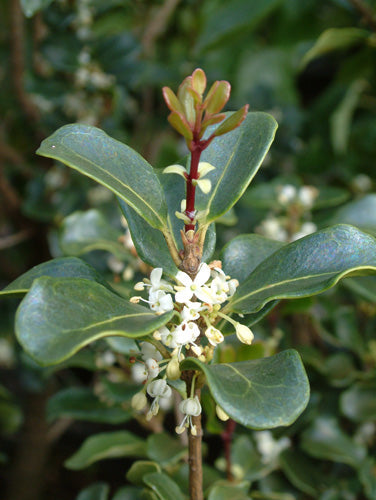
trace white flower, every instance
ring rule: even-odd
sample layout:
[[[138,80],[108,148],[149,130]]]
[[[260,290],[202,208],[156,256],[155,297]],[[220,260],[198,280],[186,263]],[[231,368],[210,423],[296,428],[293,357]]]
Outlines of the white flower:
[[[207,307],[203,306],[200,302],[195,302],[187,301],[184,306],[182,311],[181,314],[183,321],[192,321],[197,320],[200,316],[199,312],[200,312],[206,308]]]
[[[290,184],[285,184],[287,185],[279,186],[278,189],[279,193],[277,198],[279,203],[283,205],[286,205],[292,202],[296,196],[297,192],[295,186],[294,186]]]
[[[270,216],[262,221],[258,228],[257,227],[258,232],[262,234],[266,237],[274,239],[280,241],[288,241],[288,236],[287,231],[283,228],[280,222],[276,217]]]
[[[156,291],[151,291],[149,294],[149,301],[145,301],[149,303],[151,309],[157,313],[162,313],[170,311],[174,308],[172,299],[171,295],[167,294],[161,290]]]
[[[192,416],[196,416],[200,415],[202,410],[200,402],[197,396],[191,397],[180,402],[179,406],[179,410],[185,415],[180,425],[176,427],[175,431],[179,434],[183,433],[186,427],[190,427],[192,436],[197,434],[196,427],[192,423]]]
[[[214,347],[218,344],[224,341],[224,337],[222,333],[217,329],[213,326],[209,326],[205,331],[205,335],[208,339],[210,344],[214,346]]]
[[[143,383],[147,380],[148,374],[145,364],[137,363],[131,366],[131,372],[132,378],[135,382],[139,384]]]
[[[148,376],[147,377],[148,379],[152,379],[156,378],[159,374],[160,369],[159,368],[158,362],[154,359],[151,358],[147,360],[146,359],[145,364]]]
[[[193,322],[183,322],[179,325],[178,325],[174,331],[174,337],[175,343],[179,346],[189,344],[193,344],[200,334],[200,330],[197,324]]]
[[[178,271],[176,275],[176,280],[184,286],[174,287],[178,290],[175,296],[175,301],[181,303],[185,303],[191,299],[195,295],[201,301],[200,294],[201,289],[206,282],[210,279],[210,270],[209,266],[205,263],[201,263],[197,275],[193,281],[188,274],[182,271]]]
[[[161,354],[155,346],[149,342],[141,342],[141,356],[144,361],[149,360],[147,359],[152,358],[157,361],[161,361],[163,358]]]
[[[171,396],[172,392],[171,388],[167,384],[167,382],[163,379],[158,379],[151,382],[147,387],[147,393],[154,399],[152,403],[149,411],[146,418],[149,420],[158,413],[159,407],[159,402],[160,398],[168,398]]]
[[[254,434],[257,444],[258,450],[262,456],[262,462],[266,464],[275,462],[281,452],[285,449],[289,447],[291,443],[289,438],[285,437],[278,440],[274,440],[272,433],[269,431],[260,431]]]
[[[299,189],[298,196],[300,202],[304,207],[308,208],[312,207],[314,201],[318,195],[318,191],[315,187],[311,186],[304,186]]]
[[[157,338],[162,341],[163,344],[170,348],[174,349],[178,347],[175,341],[174,335],[174,331],[170,331],[167,327],[163,326],[158,331],[154,333],[156,334],[157,332]]]
[[[154,269],[153,269],[150,275],[151,291],[155,292],[159,290],[165,290],[163,291],[173,292],[173,288],[172,287],[167,281],[162,279],[163,269],[161,268],[156,268]]]
[[[254,335],[252,331],[246,326],[239,323],[237,323],[235,327],[236,331],[236,335],[239,340],[243,343],[250,345],[254,339]]]

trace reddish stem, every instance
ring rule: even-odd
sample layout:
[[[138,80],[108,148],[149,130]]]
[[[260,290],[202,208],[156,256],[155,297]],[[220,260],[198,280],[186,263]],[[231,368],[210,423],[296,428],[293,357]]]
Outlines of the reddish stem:
[[[226,463],[226,475],[228,480],[231,481],[233,477],[231,470],[231,448],[233,435],[236,427],[236,422],[230,418],[227,422],[225,431],[221,435],[224,447],[224,451]]]

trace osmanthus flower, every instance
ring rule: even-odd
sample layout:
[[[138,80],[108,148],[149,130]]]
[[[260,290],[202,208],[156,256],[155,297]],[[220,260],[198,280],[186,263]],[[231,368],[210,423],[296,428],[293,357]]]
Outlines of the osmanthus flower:
[[[174,337],[174,341],[179,348],[178,357],[180,356],[181,350],[183,346],[188,345],[195,346],[193,347],[199,348],[195,342],[198,337],[199,337],[200,333],[200,329],[196,323],[192,322],[187,322],[183,321],[180,325],[177,326],[173,332]]]
[[[181,312],[181,316],[184,322],[185,321],[194,321],[200,318],[200,312],[208,308],[200,302],[196,302],[186,301],[182,311]]]
[[[182,271],[178,271],[175,277],[176,279],[182,285],[174,286],[177,291],[175,295],[175,301],[179,303],[185,303],[191,300],[193,296],[205,302],[207,298],[207,294],[203,289],[203,287],[207,282],[210,278],[211,271],[209,266],[205,263],[201,263],[196,277],[192,280],[188,274]]]
[[[151,291],[149,294],[149,301],[139,296],[131,297],[130,302],[134,303],[138,303],[141,301],[149,304],[150,309],[152,309],[155,313],[160,314],[170,311],[174,308],[173,303],[171,295],[166,293],[162,290],[155,291]]]
[[[161,361],[163,358],[161,354],[155,346],[149,342],[141,342],[140,346],[141,348],[141,356],[144,361],[149,360],[147,359],[152,358],[157,361]]]
[[[174,331],[169,329],[165,326],[159,328],[159,330],[155,331],[153,335],[153,336],[156,340],[160,340],[164,345],[172,349],[174,349],[178,347],[178,346],[175,340]]]
[[[192,417],[196,417],[201,414],[202,408],[199,400],[197,396],[192,397],[182,400],[179,405],[179,410],[185,415],[180,425],[175,428],[175,431],[179,434],[183,433],[186,428],[190,427],[192,435],[197,435],[196,427],[192,422]]]
[[[222,333],[217,329],[213,326],[211,325],[206,329],[205,334],[210,344],[215,347],[215,346],[224,341],[224,337]]]
[[[167,384],[166,380],[162,379],[157,379],[149,383],[146,390],[149,395],[154,399],[151,405],[150,409],[147,414],[147,420],[149,420],[158,413],[159,409],[159,402],[160,398],[168,398],[171,396],[172,392],[171,388]]]

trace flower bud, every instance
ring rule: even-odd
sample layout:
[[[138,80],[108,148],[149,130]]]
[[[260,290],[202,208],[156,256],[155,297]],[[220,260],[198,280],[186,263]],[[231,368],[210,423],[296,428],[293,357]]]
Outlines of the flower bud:
[[[184,400],[180,402],[179,407],[180,411],[186,415],[193,416],[197,416],[201,414],[201,405],[199,400],[197,396],[193,398],[191,397]]]
[[[216,405],[216,413],[218,418],[223,421],[226,421],[230,418],[229,417],[220,406]]]
[[[254,335],[252,331],[246,326],[239,323],[237,323],[235,329],[236,327],[236,335],[239,340],[243,343],[249,345],[251,344],[254,338]]]
[[[171,380],[176,380],[180,378],[181,374],[179,363],[177,357],[173,357],[167,366],[166,371],[167,378]]]
[[[145,392],[139,392],[134,395],[131,400],[131,407],[135,410],[140,411],[145,407],[147,403],[147,399],[144,393]]]

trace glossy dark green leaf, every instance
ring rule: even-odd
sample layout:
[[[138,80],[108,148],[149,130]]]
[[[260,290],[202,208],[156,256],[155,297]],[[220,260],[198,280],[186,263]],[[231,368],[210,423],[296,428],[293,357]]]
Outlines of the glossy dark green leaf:
[[[144,440],[127,431],[116,431],[112,432],[102,433],[88,437],[75,454],[70,457],[64,464],[67,468],[75,470],[83,469],[100,460],[112,458],[125,457],[145,457],[145,444]]]
[[[231,240],[223,249],[221,254],[222,266],[225,273],[236,279],[240,282],[244,281],[253,270],[264,260],[284,245],[284,243],[266,238],[257,234],[239,235]]]
[[[185,498],[181,491],[177,485],[167,474],[160,472],[161,473],[156,472],[144,475],[144,481],[151,489],[157,496],[159,500],[185,500]]]
[[[163,193],[162,187],[151,165],[134,150],[122,143],[110,137],[101,130],[91,126],[80,124],[70,124],[62,127],[49,137],[43,141],[37,153],[41,155],[60,161],[97,181],[111,190],[130,205],[152,226],[158,229],[164,228],[166,224],[167,208]]]
[[[369,232],[375,235],[376,233],[376,194],[369,194],[364,197],[346,204],[337,210],[334,215],[330,220],[331,224],[343,223],[347,224],[351,224],[359,228],[364,231]]]
[[[110,287],[96,270],[91,266],[85,262],[75,257],[61,257],[45,262],[34,267],[19,277],[2,290],[0,291],[0,295],[9,295],[13,296],[26,294],[30,289],[34,280],[43,276],[47,276],[57,278],[73,277],[86,279],[95,281],[109,288]]]
[[[356,422],[372,421],[376,420],[376,383],[373,381],[368,381],[366,382],[361,382],[352,386],[346,391],[341,394],[340,403],[341,412],[347,417]]]
[[[181,369],[199,369],[205,374],[209,388],[213,397],[217,403],[231,418],[247,427],[257,429],[268,429],[273,427],[290,425],[301,413],[306,407],[309,397],[309,384],[298,353],[292,350],[287,350],[268,358],[241,362],[207,365],[202,363],[196,359],[188,358],[181,363]]]
[[[350,27],[344,28],[332,28],[325,31],[319,37],[314,45],[304,56],[301,63],[302,67],[306,66],[310,61],[329,52],[342,49],[346,49],[353,46],[365,43],[366,40],[370,35],[368,31],[362,29]]]
[[[118,258],[123,259],[130,254],[118,240],[121,232],[111,227],[109,223],[100,211],[93,209],[83,212],[76,212],[65,218],[62,224],[59,237],[60,246],[64,254],[78,256],[93,250],[104,250],[112,253]]]
[[[358,471],[359,479],[362,484],[364,491],[366,495],[369,500],[373,500],[376,496],[376,477],[375,472],[376,462],[373,457],[369,457],[361,463]]]
[[[31,17],[37,12],[42,9],[46,8],[53,0],[21,0],[21,6],[24,13],[26,17]]]
[[[356,468],[365,457],[366,451],[364,446],[357,443],[342,431],[337,420],[330,417],[318,417],[309,428],[304,431],[302,435],[301,446],[304,451],[309,455],[316,458],[338,462],[347,464]]]
[[[163,466],[175,463],[187,454],[187,448],[183,446],[179,440],[166,433],[160,433],[156,434],[152,434],[147,440],[147,453],[148,457]]]
[[[117,424],[125,422],[132,418],[133,413],[122,408],[120,406],[110,405],[98,399],[91,389],[76,387],[72,387],[60,391],[49,399],[46,410],[47,414],[47,419],[50,421],[60,418],[67,418],[95,422],[100,422],[112,424]]]
[[[110,487],[105,483],[96,483],[82,490],[78,496],[77,496],[76,500],[108,500],[110,491]]]
[[[203,153],[201,159],[213,165],[215,169],[208,173],[206,178],[211,180],[212,186],[211,190],[207,195],[197,189],[197,209],[209,211],[205,221],[211,222],[223,215],[239,200],[258,170],[274,138],[277,126],[276,122],[272,116],[261,112],[253,112],[248,114],[241,126],[226,135],[216,138]]]
[[[310,296],[324,291],[332,287],[341,279],[347,276],[353,275],[376,274],[376,240],[371,236],[360,231],[355,227],[344,225],[337,225],[312,234],[287,245],[276,251],[259,265],[238,288],[226,309],[241,313],[257,312],[269,301],[282,298],[292,298]]]
[[[87,344],[97,339],[115,335],[133,338],[145,336],[167,322],[172,317],[172,311],[159,316],[153,313],[147,308],[131,303],[116,295],[97,283],[88,280],[72,278],[64,278],[58,279],[43,277],[35,281],[29,292],[21,303],[17,312],[15,328],[18,339],[25,350],[37,363],[44,365],[56,364],[71,356]]]
[[[161,468],[157,462],[141,460],[133,463],[128,471],[127,470],[126,476],[127,480],[133,484],[141,486],[144,485],[143,477],[147,474],[155,472],[159,473],[162,471]]]

